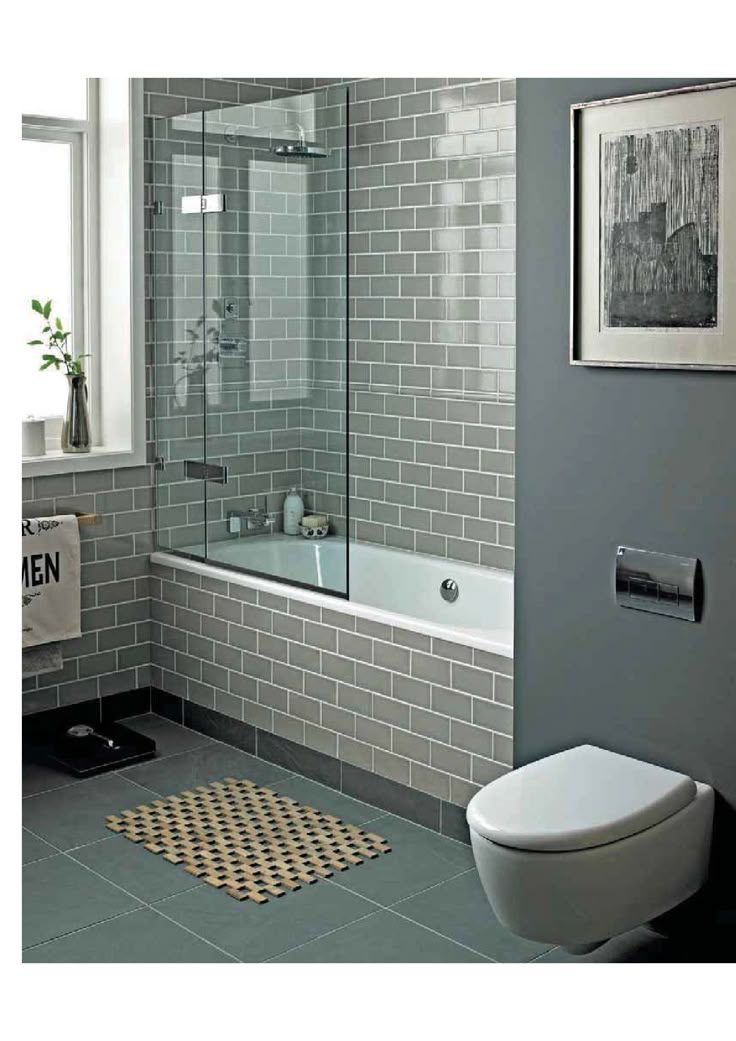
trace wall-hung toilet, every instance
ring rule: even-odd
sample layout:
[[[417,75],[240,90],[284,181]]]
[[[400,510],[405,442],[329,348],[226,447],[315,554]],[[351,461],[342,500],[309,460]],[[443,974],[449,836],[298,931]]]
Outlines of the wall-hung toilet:
[[[530,763],[492,782],[476,794],[468,805],[467,815],[475,861],[484,890],[500,923],[521,936],[583,952],[622,932],[652,920],[692,896],[707,881],[714,799],[713,788],[682,774],[586,744]]]

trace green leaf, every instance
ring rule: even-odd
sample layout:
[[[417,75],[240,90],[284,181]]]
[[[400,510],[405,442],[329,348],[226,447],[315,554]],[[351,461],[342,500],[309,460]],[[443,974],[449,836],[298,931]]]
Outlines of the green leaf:
[[[56,327],[60,332],[63,331],[63,325],[60,318],[58,316],[56,319]]]
[[[52,305],[52,301],[48,300],[45,304],[43,308],[43,315],[47,320],[50,316]]]
[[[39,300],[33,299],[31,303],[32,309],[36,312],[43,315],[43,308]]]
[[[51,328],[49,325],[47,325],[43,328],[42,332],[45,333],[50,332]]]
[[[43,345],[44,341],[40,340],[36,339],[38,340],[27,341],[27,344],[30,345],[36,346],[37,345]]]
[[[50,367],[50,366],[55,363],[58,369],[58,364],[54,358],[52,361],[47,361],[42,364],[39,371],[42,371]]]

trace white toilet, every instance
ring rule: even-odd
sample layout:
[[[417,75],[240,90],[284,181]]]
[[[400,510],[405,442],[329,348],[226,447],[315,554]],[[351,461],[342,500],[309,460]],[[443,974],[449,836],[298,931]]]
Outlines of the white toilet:
[[[652,920],[692,896],[706,882],[710,852],[714,796],[712,788],[685,775],[590,745],[582,745],[528,764],[492,782],[476,794],[468,805],[467,815],[475,861],[484,890],[499,921],[516,934],[537,941],[556,944],[578,953],[590,950],[611,937]]]

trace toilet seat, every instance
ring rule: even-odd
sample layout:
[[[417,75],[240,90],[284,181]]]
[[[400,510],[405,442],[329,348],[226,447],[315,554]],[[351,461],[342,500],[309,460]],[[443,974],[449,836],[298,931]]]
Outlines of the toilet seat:
[[[604,845],[636,834],[654,826],[681,810],[696,798],[696,785],[691,777],[590,745],[582,745],[545,758],[517,769],[491,783],[474,796],[466,809],[470,829],[491,842],[521,850],[546,852],[582,850]]]

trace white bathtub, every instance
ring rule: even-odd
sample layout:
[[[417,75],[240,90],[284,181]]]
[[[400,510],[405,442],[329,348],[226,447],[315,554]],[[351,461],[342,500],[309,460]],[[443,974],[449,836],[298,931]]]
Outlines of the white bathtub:
[[[513,577],[511,573],[364,543],[351,543],[349,548],[350,600],[293,586],[286,590],[284,584],[229,568],[247,569],[319,587],[345,591],[345,540],[333,537],[317,543],[281,534],[269,536],[233,539],[208,546],[209,560],[217,563],[206,563],[163,552],[153,553],[153,562],[222,579],[225,567],[228,582],[262,589],[361,617],[490,651],[508,658],[513,657]],[[455,603],[445,602],[440,593],[440,584],[449,577],[459,586],[459,595]]]

